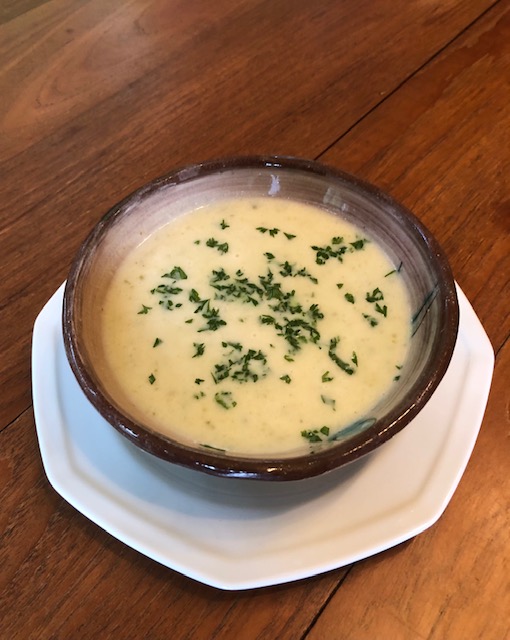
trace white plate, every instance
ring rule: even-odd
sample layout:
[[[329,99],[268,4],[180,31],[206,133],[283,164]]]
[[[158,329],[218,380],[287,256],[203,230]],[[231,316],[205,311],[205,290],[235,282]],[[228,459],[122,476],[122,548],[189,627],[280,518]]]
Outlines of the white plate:
[[[135,448],[103,420],[82,393],[70,369],[64,351],[61,326],[63,285],[45,305],[34,326],[32,374],[35,418],[43,464],[50,483],[73,506],[116,538],[151,558],[194,579],[222,589],[246,589],[287,582],[334,569],[382,551],[412,537],[431,526],[443,513],[466,467],[480,427],[488,396],[494,363],[493,349],[470,304],[459,289],[461,329],[449,370],[428,404],[409,426],[376,451],[342,469],[317,478],[289,483],[265,483],[212,477],[161,462]]]

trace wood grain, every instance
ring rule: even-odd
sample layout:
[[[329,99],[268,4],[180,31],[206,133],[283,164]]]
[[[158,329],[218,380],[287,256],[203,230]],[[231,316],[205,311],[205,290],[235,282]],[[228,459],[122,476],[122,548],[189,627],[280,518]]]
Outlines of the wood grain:
[[[510,375],[510,341],[499,354],[491,395],[483,426],[471,460],[450,505],[437,524],[408,543],[359,564],[351,570],[341,589],[336,593],[308,636],[308,640],[372,640],[376,638],[441,640],[445,639],[494,640],[508,640],[510,636],[509,616],[510,604],[509,574],[510,566],[510,547],[508,537],[510,525],[510,476],[507,469],[510,456],[510,398],[508,390]]]
[[[112,0],[6,0],[0,10],[0,414],[0,638],[50,640],[101,638],[287,640],[421,640],[509,640],[510,412],[509,228],[510,212],[510,2],[445,0],[310,2],[257,0],[209,2]],[[109,206],[144,182],[183,163],[237,153],[286,153],[317,158],[379,184],[413,210],[437,236],[450,259],[455,276],[483,323],[496,350],[496,371],[487,412],[472,458],[449,507],[435,525],[411,541],[355,565],[293,584],[245,592],[224,592],[201,585],[155,563],[117,541],[74,510],[48,485],[40,459],[30,404],[30,345],[32,324],[41,307],[65,277],[74,252],[89,229]]]
[[[34,10],[37,6],[49,1],[47,0],[2,0],[0,7],[0,25],[16,18],[26,12]]]
[[[228,154],[276,152],[314,157],[324,150],[492,3],[483,0],[394,4],[393,0],[311,4],[305,0],[277,3],[261,0],[196,4],[154,1],[148,3],[53,0],[0,27],[0,53],[4,62],[0,67],[0,237],[2,241],[0,295],[2,316],[0,384],[5,391],[0,398],[0,429],[29,406],[30,330],[36,314],[65,277],[77,245],[107,208],[138,186],[180,164]]]
[[[482,321],[496,350],[500,348],[510,333],[510,308],[507,301],[510,288],[509,252],[510,218],[510,198],[508,188],[508,176],[510,168],[510,6],[506,3],[491,12],[466,34],[391,97],[327,152],[321,156],[321,160],[339,166],[381,186],[410,208],[432,230],[443,246],[450,260],[454,274]]]
[[[117,541],[78,513],[55,493],[45,478],[39,457],[31,411],[27,412],[0,435],[0,532],[0,603],[1,637],[16,640],[60,638],[106,638],[118,635],[124,639],[139,638],[142,628],[144,638],[188,638],[208,640],[212,638],[279,638],[291,640],[302,637],[335,588],[345,569],[322,577],[284,586],[237,593],[223,592],[197,583],[155,563]],[[250,621],[249,636],[245,636],[246,620]]]

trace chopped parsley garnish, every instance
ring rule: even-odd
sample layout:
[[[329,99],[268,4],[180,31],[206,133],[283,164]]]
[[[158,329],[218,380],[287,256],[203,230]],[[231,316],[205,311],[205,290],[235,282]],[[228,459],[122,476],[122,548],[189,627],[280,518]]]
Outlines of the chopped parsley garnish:
[[[368,242],[368,240],[366,239],[360,239],[350,243],[354,250],[359,250],[363,249],[366,242]]]
[[[138,315],[147,314],[152,308],[152,307],[142,304],[142,308],[139,312],[138,310]]]
[[[401,261],[398,267],[399,268],[393,269],[387,273],[386,273],[384,277],[387,277],[391,275],[396,273],[400,273],[401,270],[403,265],[403,261],[402,263]]]
[[[182,288],[178,287],[173,287],[169,285],[161,284],[151,290],[151,294],[174,295],[178,294],[182,292]]]
[[[269,235],[272,237],[276,236],[279,232],[280,231],[278,228],[274,228],[270,229],[263,227],[257,227],[256,229],[260,232],[264,234],[264,233],[269,232]]]
[[[385,317],[387,317],[387,306],[385,305],[382,306],[377,303],[375,305],[375,311],[381,314]]]
[[[214,398],[217,403],[224,408],[228,410],[235,407],[237,403],[232,397],[232,393],[228,391],[219,391],[221,392],[216,392]]]
[[[334,410],[332,411],[336,411],[336,400],[332,398],[322,395],[321,394],[321,399],[323,403],[329,406]]]
[[[387,306],[378,303],[384,299],[383,293],[378,287],[371,292],[367,292],[365,299],[369,302],[374,304],[375,311],[387,318]],[[379,323],[371,316],[364,314],[364,316],[370,323],[372,327]]]
[[[229,378],[239,383],[256,382],[267,375],[269,371],[267,364],[267,357],[261,350],[249,349],[245,349],[237,343],[232,343],[224,342],[222,344],[226,350],[223,355],[223,360],[215,365],[211,374],[213,379],[216,384],[220,383],[223,379]]]
[[[378,321],[372,316],[371,316],[368,314],[363,313],[363,318],[364,318],[369,322],[370,326],[374,327],[378,325]]]
[[[211,445],[202,443],[200,446],[205,448],[208,449],[214,450],[220,452],[226,452],[226,449],[219,448]]]
[[[301,436],[306,439],[311,443],[322,442],[325,438],[322,436],[328,437],[330,430],[328,426],[324,426],[319,429],[315,429],[303,430],[301,432]]]
[[[340,341],[340,338],[331,338],[329,348],[328,355],[333,362],[348,375],[352,375],[355,371],[350,364],[346,362],[339,357],[336,352],[337,347]]]
[[[195,314],[200,313],[202,317],[206,320],[206,325],[197,330],[198,332],[211,331],[216,331],[221,326],[226,325],[226,322],[220,318],[218,309],[211,306],[210,299],[201,299],[199,293],[194,289],[192,289],[189,294],[189,301],[196,304]]]
[[[222,267],[221,269],[212,271],[209,282],[211,287],[216,291],[214,299],[223,300],[230,302],[237,301],[253,304],[255,306],[259,304],[263,295],[263,289],[258,285],[249,281],[241,270],[236,271],[235,277],[230,276]]]
[[[229,248],[229,246],[227,242],[219,243],[218,240],[217,240],[213,238],[209,238],[206,242],[207,247],[215,248],[221,253],[223,254],[228,252]]]
[[[221,326],[225,326],[227,324],[224,320],[220,318],[218,309],[210,307],[208,303],[207,307],[201,315],[206,321],[206,325],[197,330],[199,332],[210,331],[214,331],[218,330]]]
[[[331,244],[322,247],[315,245],[310,246],[316,253],[316,257],[315,262],[320,265],[324,265],[330,259],[334,258],[341,262],[343,261],[343,255],[349,249],[343,242],[343,237],[335,237],[331,239]]]
[[[371,303],[380,301],[384,299],[384,296],[382,292],[378,287],[371,292],[372,293],[368,292],[366,294],[366,300]]]
[[[198,357],[203,355],[205,351],[205,344],[203,343],[198,343],[194,342],[193,345],[195,348],[195,352],[193,356],[192,355],[193,358]]]
[[[175,266],[170,272],[166,273],[161,276],[162,277],[168,278],[176,280],[183,280],[188,278],[187,274],[184,271],[181,267],[177,266]]]
[[[292,367],[282,362],[292,363],[300,357],[299,352],[309,345],[323,351],[322,369],[314,374],[324,385],[342,377],[334,372],[338,368],[350,376],[358,371],[358,355],[348,345],[347,337],[340,343],[340,338],[321,334],[324,314],[318,304],[311,304],[317,294],[314,286],[320,281],[290,252],[280,254],[261,250],[258,257],[266,266],[264,271],[252,271],[239,265],[231,267],[233,256],[226,256],[223,264],[211,269],[205,282],[196,280],[200,292],[193,287],[193,276],[177,265],[162,275],[151,291],[159,304],[170,311],[184,306],[182,317],[179,313],[173,315],[174,324],[195,324],[190,330],[194,336],[188,343],[189,357],[195,359],[204,355],[206,348],[215,360],[203,358],[194,378],[193,397],[217,404],[228,410],[237,406],[238,397],[234,400],[235,384],[254,383],[270,375],[286,384],[296,383]],[[340,263],[354,252],[364,249],[368,239],[358,237],[354,240],[336,236],[322,245],[311,245],[317,265],[324,265],[331,260],[331,292],[336,300],[342,296],[350,304],[362,306],[372,314],[360,314],[374,327],[388,314],[383,292],[378,288],[367,291],[363,302],[363,291],[350,292],[348,282],[334,282],[342,276]],[[221,233],[231,226],[225,219],[217,219],[210,237],[194,241],[200,247],[192,250],[205,256],[211,262],[221,261],[203,247],[213,248],[221,254],[234,253],[223,239],[229,232]],[[245,321],[259,321],[265,328],[260,330],[268,356],[255,343],[252,347],[243,345],[234,324]],[[256,231],[265,235],[266,247],[276,235],[282,234],[272,245],[277,253],[286,241],[297,237],[276,227],[256,227]],[[302,430],[300,434],[312,444],[329,439],[330,426]],[[337,400],[333,384],[320,390],[320,401],[335,412]],[[231,303],[247,304],[259,308],[252,314],[240,307],[229,309]],[[199,334],[224,328],[219,337],[210,336],[210,343]],[[146,314],[153,308],[143,304],[138,314]],[[230,328],[224,318],[239,318]],[[151,346],[158,347],[164,341],[157,336]],[[284,341],[283,353],[275,348],[280,339]],[[157,380],[152,372],[147,379],[152,386]],[[325,370],[329,360],[336,367],[333,371]],[[271,370],[271,357],[281,362]],[[297,282],[295,278],[305,278],[310,282]],[[344,294],[333,294],[335,289],[344,290]],[[312,265],[312,271],[319,272],[318,268]]]

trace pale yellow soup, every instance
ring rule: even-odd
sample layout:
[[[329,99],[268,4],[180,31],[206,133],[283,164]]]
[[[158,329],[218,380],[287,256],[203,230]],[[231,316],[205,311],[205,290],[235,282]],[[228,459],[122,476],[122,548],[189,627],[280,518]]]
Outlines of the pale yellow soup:
[[[371,416],[370,411],[397,381],[410,341],[410,308],[400,272],[378,245],[352,225],[311,205],[269,198],[228,200],[203,207],[176,218],[147,238],[127,257],[116,274],[107,293],[102,319],[105,352],[116,380],[150,427],[172,438],[236,453],[277,455],[300,452],[330,439],[354,422]]]

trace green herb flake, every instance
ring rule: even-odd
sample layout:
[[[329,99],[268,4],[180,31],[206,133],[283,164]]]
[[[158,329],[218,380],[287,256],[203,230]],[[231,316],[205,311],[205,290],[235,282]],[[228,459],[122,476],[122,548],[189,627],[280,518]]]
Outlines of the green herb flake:
[[[371,316],[368,314],[363,314],[363,318],[365,318],[372,328],[378,325],[378,321],[372,316]]]
[[[275,236],[279,233],[280,229],[276,228],[269,229],[265,227],[257,227],[256,230],[264,234],[268,232],[271,237]]]
[[[349,303],[354,304],[355,300],[354,295],[350,293],[346,293],[345,295],[344,293],[344,297]]]
[[[310,429],[301,431],[301,436],[306,439],[311,443],[315,443],[322,442],[324,438],[322,436],[328,437],[330,430],[328,426],[324,426],[319,429]]]
[[[225,229],[230,227],[231,226],[227,223],[226,223],[224,219],[220,222],[220,226],[222,230],[226,230]]]
[[[255,382],[266,376],[269,370],[267,367],[267,357],[262,351],[253,349],[243,349],[239,343],[229,343],[225,342],[222,346],[226,347],[233,346],[233,348],[227,350],[223,355],[224,360],[214,365],[214,369],[211,374],[216,385],[227,377],[238,383]]]
[[[226,451],[226,449],[219,448],[208,444],[203,443],[199,445],[205,448],[225,453]]]
[[[204,382],[204,379],[198,378],[196,378],[194,382],[195,382],[195,384],[199,385]]]
[[[169,278],[175,280],[183,280],[188,278],[187,274],[184,271],[181,267],[177,266],[175,266],[171,271],[162,275],[161,277]]]
[[[147,314],[152,308],[152,307],[142,304],[142,308],[139,312],[138,310],[138,315]]]
[[[335,410],[336,412],[336,400],[332,398],[330,398],[321,394],[321,398],[322,402],[328,406],[331,406],[334,412]]]
[[[202,316],[206,321],[206,325],[198,330],[198,332],[210,331],[214,331],[218,330],[221,326],[225,326],[227,324],[224,320],[219,317],[219,310],[208,306],[202,315]]]
[[[153,385],[156,380],[156,378],[152,372],[148,377],[148,380],[151,385]]]
[[[315,443],[323,441],[322,440],[317,429],[313,430],[302,430],[301,432],[301,436],[306,439],[311,443]]]
[[[322,382],[326,383],[327,382],[331,382],[334,378],[330,376],[330,372],[328,371],[326,371],[326,372],[322,374]]]
[[[387,277],[394,274],[400,273],[401,270],[403,265],[403,261],[402,263],[401,261],[398,267],[399,268],[393,269],[387,273],[386,273],[384,277]]]
[[[229,248],[229,246],[227,242],[219,243],[217,239],[211,238],[210,238],[206,241],[206,245],[211,248],[216,248],[220,253],[224,254],[228,252]]]
[[[160,338],[156,337],[156,338],[153,344],[153,348],[157,347],[158,346],[163,342]]]
[[[364,248],[365,243],[369,242],[368,241],[367,239],[360,239],[350,243],[354,250],[360,250]]]
[[[382,306],[377,303],[375,305],[375,311],[381,314],[385,317],[387,317],[387,306],[385,305]]]
[[[355,351],[353,351],[351,360],[354,365],[357,366],[358,366],[358,359],[357,355]]]
[[[343,255],[348,250],[347,246],[343,244],[343,237],[334,237],[331,241],[331,245],[327,245],[322,247],[314,245],[310,248],[317,253],[316,254],[315,262],[319,265],[324,265],[329,259],[334,258],[343,263]]]
[[[342,370],[348,375],[352,375],[355,371],[350,364],[341,359],[336,353],[336,350],[340,340],[339,338],[331,338],[329,348],[328,355],[333,362]]]
[[[296,236],[295,234],[291,234],[286,232],[284,232],[284,234],[288,240],[291,240],[295,238]]]
[[[232,393],[228,391],[223,391],[221,392],[216,392],[214,398],[217,403],[224,408],[228,410],[235,407],[237,403],[232,397]]]
[[[205,351],[205,347],[204,343],[198,343],[194,342],[193,345],[195,348],[195,354],[192,356],[193,358],[202,356],[203,355]]]
[[[290,384],[291,383],[291,379],[289,375],[287,374],[286,374],[282,376],[281,375],[280,380],[281,380],[285,382],[286,384]]]
[[[338,289],[340,289],[345,285],[342,283],[337,283],[336,285]]]
[[[383,300],[384,296],[382,292],[378,287],[371,292],[372,293],[368,292],[366,294],[366,300],[371,303],[377,302]]]

